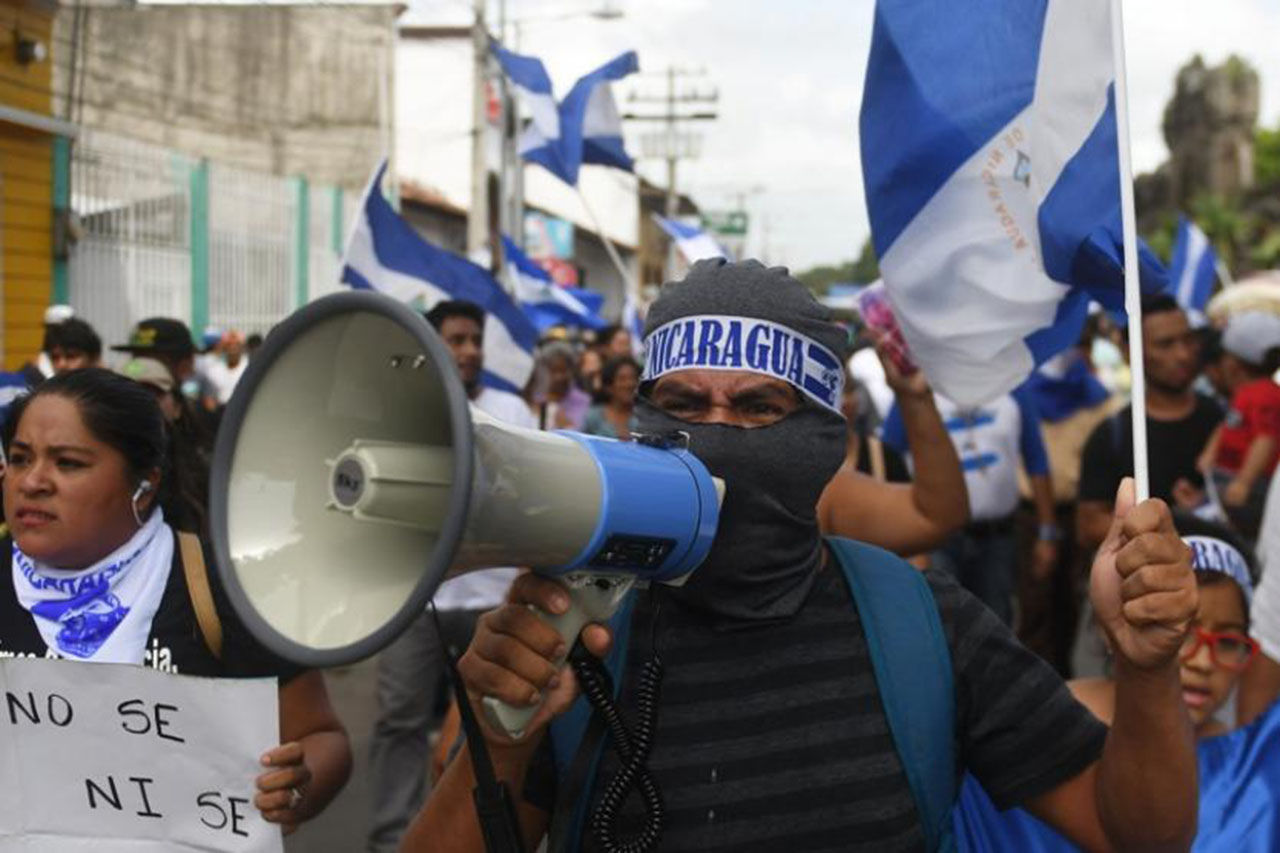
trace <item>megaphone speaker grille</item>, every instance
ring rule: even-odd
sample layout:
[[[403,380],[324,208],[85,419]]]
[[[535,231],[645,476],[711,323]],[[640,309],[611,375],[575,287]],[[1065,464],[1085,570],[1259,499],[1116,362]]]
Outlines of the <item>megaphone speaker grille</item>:
[[[446,573],[463,530],[470,496],[473,463],[472,432],[467,398],[447,349],[419,314],[381,294],[357,291],[325,297],[296,312],[274,330],[251,362],[226,410],[217,440],[211,482],[210,527],[223,586],[243,623],[271,651],[309,667],[333,666],[365,657],[384,645],[422,611]],[[425,501],[420,487],[404,505],[423,517],[415,525],[359,516],[368,471],[353,467],[352,458],[374,460],[413,458],[431,470]],[[381,490],[383,505],[393,500],[398,484],[392,471]],[[368,448],[353,458],[352,448]]]

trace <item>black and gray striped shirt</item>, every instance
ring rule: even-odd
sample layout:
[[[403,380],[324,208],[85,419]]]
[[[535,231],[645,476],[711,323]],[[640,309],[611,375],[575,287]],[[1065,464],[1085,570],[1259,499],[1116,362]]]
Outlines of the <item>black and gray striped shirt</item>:
[[[925,846],[911,793],[888,728],[861,625],[842,573],[832,566],[823,571],[803,611],[788,622],[726,631],[709,627],[703,615],[680,605],[659,589],[641,596],[633,624],[621,708],[631,708],[640,667],[652,654],[650,625],[656,600],[660,601],[657,641],[665,665],[658,728],[650,767],[664,795],[667,816],[662,851],[734,851],[919,850]],[[958,771],[971,770],[1001,808],[1020,803],[1073,777],[1100,756],[1106,730],[1071,695],[1051,668],[1022,647],[998,618],[945,574],[927,572],[952,654],[956,685]],[[525,798],[550,811],[556,800],[556,772],[549,748],[543,749],[526,779]],[[640,798],[629,799],[619,824],[623,838],[638,830],[644,821]],[[597,798],[617,768],[616,753],[607,748],[593,791]],[[597,850],[588,832],[582,850]]]

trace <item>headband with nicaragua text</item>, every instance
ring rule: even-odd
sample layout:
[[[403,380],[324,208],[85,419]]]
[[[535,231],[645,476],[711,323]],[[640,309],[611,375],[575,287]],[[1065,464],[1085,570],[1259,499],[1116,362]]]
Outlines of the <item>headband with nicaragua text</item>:
[[[1194,570],[1218,572],[1226,575],[1236,582],[1242,591],[1247,605],[1252,600],[1253,588],[1247,562],[1242,554],[1234,547],[1223,540],[1207,536],[1183,536],[1183,541],[1192,548],[1192,565]]]
[[[672,372],[689,369],[746,370],[788,382],[823,407],[839,415],[844,378],[841,362],[832,351],[816,341],[782,325],[757,318],[717,315],[697,315],[678,318],[652,330],[644,340],[643,381],[652,381]]]

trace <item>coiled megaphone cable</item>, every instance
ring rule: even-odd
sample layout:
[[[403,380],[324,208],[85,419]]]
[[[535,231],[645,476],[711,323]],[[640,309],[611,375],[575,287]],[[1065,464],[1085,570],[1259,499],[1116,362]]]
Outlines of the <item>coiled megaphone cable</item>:
[[[605,722],[607,731],[621,760],[621,765],[608,784],[590,820],[590,830],[603,853],[649,853],[657,849],[665,824],[664,804],[660,791],[647,765],[655,738],[663,664],[656,647],[658,611],[655,607],[651,628],[652,655],[642,668],[636,696],[636,724],[634,730],[628,728],[614,700],[611,679],[598,661],[584,651],[570,658],[581,689],[588,701]],[[618,839],[616,825],[625,802],[633,792],[638,792],[643,800],[646,818],[644,827],[638,836],[624,841]]]

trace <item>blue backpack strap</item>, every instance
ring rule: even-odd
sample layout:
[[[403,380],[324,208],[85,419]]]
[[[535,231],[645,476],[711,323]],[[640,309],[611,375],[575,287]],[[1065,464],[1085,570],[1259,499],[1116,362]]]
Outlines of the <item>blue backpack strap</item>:
[[[849,584],[862,623],[884,711],[918,811],[930,850],[954,850],[951,814],[957,795],[957,764],[954,739],[955,705],[951,655],[933,594],[922,574],[893,554],[870,545],[837,538],[827,539]]]
[[[552,721],[548,734],[551,739],[558,781],[557,804],[549,830],[549,849],[554,853],[577,851],[587,816],[587,809],[591,798],[592,786],[603,751],[604,738],[595,743],[579,791],[566,790],[566,785],[594,711],[585,696],[580,695],[570,709]],[[628,593],[607,625],[614,636],[611,649],[603,663],[612,678],[615,698],[621,689],[637,592],[633,589]]]

